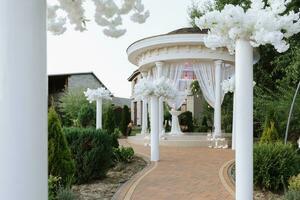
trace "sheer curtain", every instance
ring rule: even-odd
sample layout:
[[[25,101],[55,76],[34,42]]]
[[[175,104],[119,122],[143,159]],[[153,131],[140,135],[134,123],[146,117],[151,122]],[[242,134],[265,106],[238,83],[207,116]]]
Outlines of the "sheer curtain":
[[[215,67],[214,63],[194,63],[192,64],[197,80],[198,81],[204,97],[210,106],[214,108],[215,102]],[[222,68],[222,78],[221,82],[226,79],[230,78],[234,73],[234,68],[231,66],[227,65],[223,67]],[[222,103],[225,95],[225,94],[222,89],[221,92],[221,99]]]
[[[187,95],[186,91],[181,89],[180,86],[180,79],[181,79],[184,67],[184,65],[180,63],[175,63],[177,64],[168,64],[165,68],[164,75],[172,81],[174,87],[177,89],[178,93],[177,97],[176,98],[171,100],[167,100],[168,105],[174,109],[176,110],[179,109],[185,100],[187,96]]]

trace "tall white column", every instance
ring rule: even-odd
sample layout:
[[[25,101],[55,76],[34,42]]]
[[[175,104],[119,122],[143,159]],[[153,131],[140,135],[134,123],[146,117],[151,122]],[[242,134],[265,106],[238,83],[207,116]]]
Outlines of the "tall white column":
[[[0,156],[1,160],[0,171],[0,199],[11,200],[47,200],[47,180],[48,176],[47,167],[47,95],[46,40],[46,1],[42,0],[28,0],[24,1],[14,0],[1,0],[0,13],[0,22],[1,26],[0,37]]]
[[[104,100],[100,99],[97,99],[96,104],[97,109],[96,113],[97,111],[96,118],[96,128],[98,129],[102,129],[102,101]]]
[[[143,111],[142,116],[143,114],[142,119],[142,129],[141,134],[147,134],[148,124],[148,118],[147,120],[148,115],[147,100],[148,99],[144,99],[143,102],[143,109],[142,109]]]
[[[235,57],[236,71],[235,81],[236,81],[235,87],[236,103],[236,200],[253,200],[253,49],[249,42],[244,40],[237,40],[236,45],[236,53]]]
[[[159,100],[159,111],[158,115],[159,125],[159,134],[161,135],[163,134],[164,126],[163,128],[164,115],[163,100],[164,102],[163,97],[160,97]],[[164,63],[162,62],[156,62],[155,65],[156,63],[157,71],[157,77],[159,78],[163,77],[163,67]]]
[[[216,61],[215,62],[215,96],[214,115],[214,137],[221,137],[221,98],[221,84],[222,68],[223,62],[222,60],[218,60]]]
[[[233,120],[232,125],[232,150],[235,150],[236,148],[236,96],[234,91],[233,96],[233,118],[232,122]]]
[[[151,99],[151,161],[158,161],[159,159],[159,129],[158,112],[159,111],[158,104],[158,97],[154,96],[152,96]]]

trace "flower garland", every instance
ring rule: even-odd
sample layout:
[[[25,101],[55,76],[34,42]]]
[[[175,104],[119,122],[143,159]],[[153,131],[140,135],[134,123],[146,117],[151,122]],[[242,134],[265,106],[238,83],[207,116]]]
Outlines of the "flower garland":
[[[105,88],[103,87],[95,89],[93,89],[87,88],[87,91],[84,92],[84,94],[89,102],[92,103],[94,101],[96,101],[100,99],[109,99],[110,101],[111,97],[111,93]]]
[[[205,37],[204,42],[206,46],[213,49],[226,46],[231,53],[234,54],[235,44],[235,40],[242,39],[249,40],[253,47],[257,47],[261,45],[269,44],[273,45],[278,52],[283,52],[289,49],[289,45],[284,39],[291,37],[291,36],[300,32],[300,13],[292,11],[286,13],[287,6],[292,0],[268,0],[267,5],[261,0],[251,0],[251,5],[249,9],[245,11],[241,6],[229,4],[225,5],[224,9],[220,11],[216,10],[215,4],[210,1],[207,5],[211,8],[204,11],[203,16],[195,20],[197,26],[201,29],[209,29],[208,37]]]
[[[95,12],[94,19],[96,23],[100,26],[104,27],[103,32],[107,36],[116,38],[121,36],[126,33],[126,29],[119,28],[122,24],[122,17],[131,13],[130,20],[136,23],[144,23],[150,14],[148,10],[146,12],[141,0],[125,0],[121,1],[115,0],[92,0],[95,6]],[[86,0],[48,0],[48,30],[54,34],[57,35],[63,34],[66,30],[66,24],[68,20],[71,25],[74,25],[75,29],[81,32],[86,30],[86,24],[89,20],[85,16],[85,10],[83,5]],[[57,14],[62,11],[67,15],[65,16]]]
[[[163,97],[166,99],[172,99],[176,98],[177,94],[177,91],[172,84],[170,80],[164,77],[162,78],[160,78],[154,81],[153,82],[146,79],[142,79],[135,85],[134,90],[135,97],[139,99],[148,98],[152,96]]]

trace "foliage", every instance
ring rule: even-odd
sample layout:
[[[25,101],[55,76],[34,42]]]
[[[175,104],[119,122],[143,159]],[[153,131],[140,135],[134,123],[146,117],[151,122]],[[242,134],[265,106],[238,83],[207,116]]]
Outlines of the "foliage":
[[[171,129],[169,122],[170,120],[171,122],[172,116],[170,113],[170,108],[165,102],[164,104],[164,121],[165,125],[164,125],[166,133],[167,131],[168,133]]]
[[[61,125],[59,118],[56,112],[53,107],[50,107],[48,115],[48,174],[50,175],[57,176],[62,178],[61,183],[64,187],[67,185],[71,184],[73,177],[75,169],[74,162],[72,158],[71,152],[69,148],[64,134]]]
[[[185,126],[186,128],[186,129],[182,131],[187,132],[193,132],[194,126],[193,121],[193,117],[192,112],[188,111],[182,113],[177,117],[179,118],[179,122],[181,126]]]
[[[300,174],[296,175],[298,176],[294,176],[290,178],[288,182],[289,184],[288,189],[294,191],[300,191]]]
[[[127,127],[131,120],[131,116],[130,114],[129,107],[125,105],[123,108],[122,116],[121,118],[121,122],[120,129],[123,135],[124,135],[128,134],[126,133],[127,131]]]
[[[118,148],[119,147],[119,143],[118,140],[121,134],[120,130],[117,128],[116,128],[112,134],[111,133],[113,141],[112,145],[114,148]]]
[[[121,129],[121,122],[122,118],[123,108],[119,106],[115,106],[114,109],[114,114],[116,126],[116,128]]]
[[[56,200],[57,192],[58,192],[60,187],[61,187],[61,177],[57,177],[55,176],[49,175],[48,180],[48,200]]]
[[[94,103],[90,104],[86,99],[83,92],[85,90],[81,89],[72,89],[74,90],[69,90],[64,93],[60,99],[59,110],[62,113],[61,118],[62,116],[62,121],[64,126],[74,126],[78,118],[78,113],[81,109],[81,108],[85,106],[87,107],[96,108],[96,104]]]
[[[76,195],[73,193],[71,189],[67,188],[60,188],[57,193],[57,200],[76,200],[78,199]]]
[[[104,177],[107,171],[110,167],[112,163],[112,148],[113,141],[112,136],[106,133],[101,130],[90,129],[74,128],[64,128],[67,140],[69,144],[76,164],[75,181],[77,184],[85,183],[92,180]]]
[[[274,191],[279,191],[286,187],[290,177],[299,173],[300,171],[300,159],[295,150],[291,144],[285,145],[282,143],[276,142],[278,143],[264,144],[258,144],[254,145],[254,150],[253,154],[254,158],[254,182],[255,186],[262,189],[266,189]]]
[[[270,143],[278,141],[279,138],[277,130],[275,126],[275,123],[272,121],[266,120],[266,124],[264,130],[262,134],[262,137],[260,139],[260,143]]]
[[[284,200],[299,200],[300,198],[300,191],[288,191],[284,196]]]
[[[115,128],[116,128],[116,125],[114,111],[114,106],[111,104],[110,104],[107,109],[105,113],[104,114],[104,121],[103,128],[109,132],[107,133],[113,133]]]
[[[114,160],[117,162],[123,162],[128,163],[132,161],[134,156],[134,151],[132,147],[122,147],[124,146],[118,148],[114,148],[113,155],[114,153]]]
[[[80,123],[81,127],[95,127],[96,125],[96,120],[95,115],[96,117],[96,111],[95,107],[94,107],[90,105],[85,105],[87,104],[83,105],[79,111],[78,116],[78,122]]]

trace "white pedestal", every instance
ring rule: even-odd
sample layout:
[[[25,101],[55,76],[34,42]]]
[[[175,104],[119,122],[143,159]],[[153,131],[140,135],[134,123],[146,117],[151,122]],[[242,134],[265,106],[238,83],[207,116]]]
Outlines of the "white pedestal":
[[[181,135],[183,134],[181,130],[179,122],[178,117],[182,112],[181,111],[177,111],[172,109],[170,112],[170,113],[172,116],[172,121],[171,132],[168,134],[173,135]]]
[[[0,7],[0,22],[1,26],[0,37],[0,156],[1,160],[0,171],[0,199],[7,200],[47,200],[47,183],[48,177],[47,166],[48,162],[47,157],[47,95],[48,87],[47,89],[46,34],[46,1],[42,0],[28,0],[24,1],[14,0],[1,0]]]
[[[96,117],[96,128],[98,129],[102,129],[102,99],[98,99],[96,102],[97,111],[95,112],[97,112]]]
[[[249,42],[244,40],[237,40],[236,45],[236,77],[235,75],[236,85],[235,91],[236,99],[236,200],[253,200],[253,49]]]
[[[159,159],[159,124],[158,115],[159,109],[158,107],[159,101],[158,97],[154,96],[152,96],[151,99],[151,161],[158,161]]]

